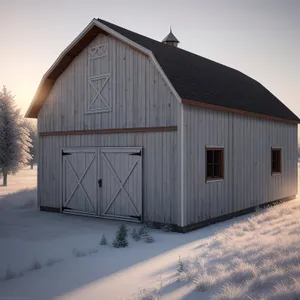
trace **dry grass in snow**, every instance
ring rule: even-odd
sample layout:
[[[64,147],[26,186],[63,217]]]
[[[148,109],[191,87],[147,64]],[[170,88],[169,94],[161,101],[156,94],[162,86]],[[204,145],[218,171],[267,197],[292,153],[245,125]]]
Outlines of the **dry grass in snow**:
[[[214,236],[208,239],[206,245],[195,252],[190,256],[184,259],[184,271],[178,276],[180,281],[192,283],[195,291],[205,292],[209,299],[219,300],[256,299],[300,299],[300,205],[298,201],[293,201],[288,203],[282,204],[260,212],[243,222],[237,222],[228,228],[220,231]]]

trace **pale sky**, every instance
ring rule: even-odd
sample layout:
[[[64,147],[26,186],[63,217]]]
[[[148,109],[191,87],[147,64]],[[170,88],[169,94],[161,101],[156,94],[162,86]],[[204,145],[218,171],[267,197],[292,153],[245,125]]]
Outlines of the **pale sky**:
[[[25,113],[43,75],[59,55],[93,18],[98,17],[157,40],[162,40],[167,34],[171,24],[174,35],[180,40],[179,47],[237,69],[260,82],[282,101],[295,113],[300,117],[300,0],[227,0],[154,0],[150,1],[136,0],[86,0],[82,1],[72,0],[0,0],[0,86],[5,85],[16,97],[17,103]]]

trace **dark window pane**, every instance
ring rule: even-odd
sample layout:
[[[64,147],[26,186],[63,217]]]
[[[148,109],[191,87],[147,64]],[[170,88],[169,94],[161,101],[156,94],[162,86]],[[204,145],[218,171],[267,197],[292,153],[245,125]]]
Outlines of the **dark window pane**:
[[[207,150],[207,163],[213,163],[213,150]]]
[[[211,177],[212,179],[213,175],[213,164],[208,164],[207,167],[207,177]]]
[[[279,149],[273,149],[272,152],[272,172],[275,173],[280,173],[281,171],[281,150]]]
[[[221,151],[222,150],[214,150],[214,163],[220,163]]]
[[[214,177],[221,177],[220,170],[220,165],[218,164],[214,164]]]

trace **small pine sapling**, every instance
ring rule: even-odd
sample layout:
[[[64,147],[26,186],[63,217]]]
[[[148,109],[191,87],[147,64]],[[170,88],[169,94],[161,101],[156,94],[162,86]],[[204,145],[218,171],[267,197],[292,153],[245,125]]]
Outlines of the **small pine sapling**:
[[[153,228],[155,227],[153,222],[151,221],[146,221],[146,224],[147,228],[151,229],[155,229]]]
[[[9,280],[14,278],[18,275],[9,267],[11,266],[8,266],[5,273],[5,280]]]
[[[107,240],[105,235],[103,233],[101,240],[99,244],[102,245],[107,245]]]
[[[116,248],[123,248],[128,246],[128,242],[127,238],[128,234],[128,230],[124,224],[122,224],[119,228],[117,232],[116,231],[116,236],[114,241],[113,242],[113,246]]]
[[[42,267],[41,263],[35,259],[34,259],[29,269],[31,271],[41,269]]]
[[[182,274],[184,271],[184,264],[181,258],[181,256],[179,256],[178,262],[178,266],[177,270],[178,274]]]
[[[140,228],[139,227],[138,234],[140,237],[141,238],[146,238],[148,235],[148,230],[147,226],[144,226]]]
[[[87,255],[86,254],[84,251],[76,249],[75,247],[72,252],[74,256],[78,257],[82,257]]]
[[[259,206],[256,206],[255,208],[255,212],[259,212],[263,209]]]
[[[61,259],[53,259],[51,258],[47,260],[46,265],[49,266],[49,267],[54,265],[55,264],[64,261]]]
[[[148,243],[154,243],[155,242],[154,238],[150,235],[147,235],[145,239],[145,242]]]
[[[131,234],[131,238],[132,236],[133,240],[138,241],[141,239],[141,236],[139,235],[137,230],[135,229],[137,228],[133,228]]]

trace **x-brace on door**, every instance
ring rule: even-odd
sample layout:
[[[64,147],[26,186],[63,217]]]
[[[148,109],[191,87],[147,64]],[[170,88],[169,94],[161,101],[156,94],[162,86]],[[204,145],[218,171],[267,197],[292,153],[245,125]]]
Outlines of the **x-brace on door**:
[[[142,148],[138,147],[131,148],[125,147],[114,147],[110,148],[100,148],[100,159],[101,163],[100,172],[101,176],[100,181],[101,186],[100,207],[101,216],[126,219],[126,218],[141,221],[142,211]]]
[[[93,148],[79,148],[77,149],[62,149],[62,205],[64,211],[68,211],[91,214],[97,214],[97,158],[98,160],[97,149]]]

